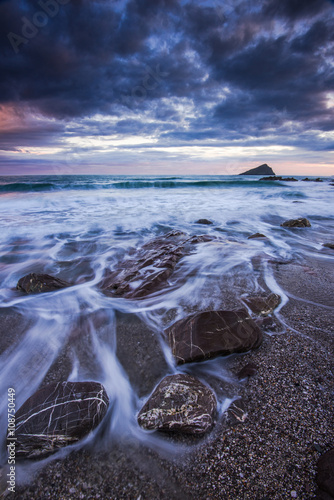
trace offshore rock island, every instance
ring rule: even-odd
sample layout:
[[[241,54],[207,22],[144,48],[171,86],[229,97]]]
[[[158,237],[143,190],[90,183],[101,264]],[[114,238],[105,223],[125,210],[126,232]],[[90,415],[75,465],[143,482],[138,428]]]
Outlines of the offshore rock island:
[[[267,164],[263,164],[259,166],[246,171],[239,174],[240,175],[276,175],[274,172],[271,167],[270,168]]]

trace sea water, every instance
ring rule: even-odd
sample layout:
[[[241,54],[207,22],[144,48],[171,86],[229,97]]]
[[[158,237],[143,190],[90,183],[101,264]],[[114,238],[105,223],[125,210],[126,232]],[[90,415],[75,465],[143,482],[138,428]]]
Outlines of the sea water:
[[[90,351],[87,363],[74,349],[68,380],[95,380],[104,384],[110,399],[110,410],[104,422],[104,444],[126,435],[164,447],[157,435],[140,430],[136,421],[136,414],[148,395],[140,396],[131,383],[125,368],[117,357],[117,312],[138,317],[158,338],[169,374],[193,369],[176,366],[163,336],[163,330],[174,321],[184,317],[192,311],[241,307],[244,294],[262,291],[264,286],[282,297],[281,308],[289,298],[275,280],[268,262],[277,261],[301,260],[308,255],[331,260],[329,253],[322,251],[324,242],[334,242],[333,188],[329,179],[319,182],[262,181],[256,176],[212,176],[170,177],[83,175],[67,176],[20,176],[0,178],[0,207],[1,227],[0,250],[0,310],[19,313],[27,322],[26,330],[1,354],[0,375],[0,437],[2,462],[6,461],[7,393],[9,387],[15,389],[17,408],[40,387],[50,368],[75,331],[80,337],[80,324],[90,336]],[[190,235],[207,234],[215,239],[194,246],[193,250],[179,261],[167,285],[161,290],[139,300],[105,296],[97,286],[107,269],[113,270],[145,243],[172,230],[178,230]],[[49,274],[73,283],[72,287],[54,292],[35,295],[24,295],[15,290],[18,279],[32,272]],[[203,381],[208,376],[228,380],[230,376],[221,360],[213,360],[200,365],[196,373]],[[280,226],[285,219],[308,217],[312,228],[291,230]],[[223,414],[231,400],[231,396],[218,394],[219,411]],[[102,335],[91,318],[102,312],[105,326]],[[247,239],[256,232],[265,234],[266,239]],[[211,221],[212,225],[200,225],[195,222],[204,218]],[[143,351],[143,364],[147,354]]]

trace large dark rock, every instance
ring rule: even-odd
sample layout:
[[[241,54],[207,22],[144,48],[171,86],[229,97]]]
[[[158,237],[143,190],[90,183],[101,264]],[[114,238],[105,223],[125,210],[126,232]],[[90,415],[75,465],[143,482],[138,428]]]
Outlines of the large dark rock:
[[[104,388],[100,383],[92,382],[61,382],[47,385],[32,395],[19,409],[16,413],[15,439],[17,439],[15,452],[17,459],[36,458],[43,458],[63,447],[77,442],[95,428],[101,422],[107,411],[109,400]],[[11,436],[9,430],[8,435],[8,442],[10,442]]]
[[[281,297],[277,294],[272,293],[268,295],[262,295],[250,296],[242,300],[247,304],[251,311],[258,315],[265,316],[269,314],[279,305],[281,301]]]
[[[259,347],[262,341],[262,331],[244,310],[237,311],[211,311],[201,312],[194,314],[176,322],[172,326],[165,330],[166,335],[173,354],[179,364],[209,359],[222,355],[245,352]]]
[[[270,168],[267,164],[263,164],[259,166],[246,171],[238,175],[275,175],[275,174],[271,167]]]
[[[332,249],[334,249],[334,243],[324,243],[323,246],[324,247]]]
[[[311,227],[311,225],[308,219],[304,218],[297,218],[299,219],[294,219],[288,220],[282,223],[281,226],[286,227],[292,228],[297,227]]]
[[[165,377],[156,388],[151,396],[140,411],[138,417],[138,423],[144,428],[148,430],[154,430],[180,432],[195,435],[204,433],[212,427],[214,414],[217,406],[217,402],[214,394],[211,389],[195,378],[189,375],[179,374]]]
[[[321,492],[327,493],[330,497],[334,499],[334,447],[319,458],[317,465],[317,472],[316,481]]]
[[[55,291],[61,289],[71,286],[70,283],[66,282],[62,280],[51,276],[47,274],[38,274],[32,273],[25,276],[18,281],[16,288],[21,291],[28,293],[38,293]]]
[[[137,298],[144,297],[156,291],[165,286],[174,269],[176,264],[183,255],[183,247],[188,237],[183,233],[179,231],[173,231],[164,236],[155,239],[150,241],[141,247],[135,254],[133,258],[122,261],[118,266],[116,270],[112,272],[108,271],[100,286],[103,291],[108,294],[130,298]]]

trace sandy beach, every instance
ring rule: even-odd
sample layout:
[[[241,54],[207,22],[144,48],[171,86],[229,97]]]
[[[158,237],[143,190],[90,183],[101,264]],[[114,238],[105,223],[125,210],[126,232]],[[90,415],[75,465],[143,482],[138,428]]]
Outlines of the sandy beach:
[[[284,332],[265,335],[262,345],[256,352],[229,357],[227,366],[230,371],[233,390],[237,390],[244,409],[245,421],[238,421],[230,410],[217,422],[212,432],[204,438],[179,438],[180,452],[173,456],[158,451],[130,439],[119,440],[112,448],[96,453],[88,448],[73,452],[63,460],[53,460],[41,469],[35,464],[25,471],[26,477],[18,476],[21,483],[15,495],[16,499],[135,499],[139,500],[164,499],[280,499],[297,498],[306,500],[316,498],[316,463],[321,455],[334,446],[333,413],[333,312],[331,307],[333,274],[329,250],[325,249],[328,260],[314,258],[301,262],[271,263],[277,281],[289,296],[289,303],[281,310],[281,319],[288,327],[282,325]],[[249,362],[257,364],[258,372],[247,380],[238,381],[236,373]],[[175,442],[176,438],[166,435],[166,442]]]

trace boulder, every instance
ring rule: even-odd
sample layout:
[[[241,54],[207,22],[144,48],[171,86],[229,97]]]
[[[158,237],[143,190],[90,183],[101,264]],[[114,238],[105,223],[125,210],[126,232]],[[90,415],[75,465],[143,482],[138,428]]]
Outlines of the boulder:
[[[187,238],[185,234],[179,231],[173,231],[163,236],[150,241],[141,247],[135,254],[133,258],[122,261],[113,272],[107,271],[105,276],[100,284],[100,288],[106,293],[111,295],[122,296],[126,298],[137,298],[144,297],[160,289],[165,286],[175,267],[180,258],[184,255],[183,248]]]
[[[178,374],[165,377],[156,388],[153,393],[138,414],[138,421],[139,425],[148,430],[153,430],[179,432],[196,435],[205,433],[212,427],[217,404],[216,398],[212,390],[197,379],[187,374]]]
[[[275,174],[271,167],[270,168],[267,164],[263,164],[259,166],[246,171],[238,175],[275,175]]]
[[[319,488],[321,492],[327,493],[330,497],[334,499],[334,447],[320,457],[317,464],[317,470],[316,481]]]
[[[288,220],[282,223],[281,226],[286,227],[294,228],[295,227],[311,227],[311,225],[308,219],[304,218],[297,218],[299,219],[294,219]]]
[[[251,296],[244,298],[244,302],[247,304],[251,311],[258,315],[265,316],[269,314],[279,305],[281,301],[281,297],[277,294],[272,293],[268,295],[261,295]]]
[[[60,279],[54,277],[47,274],[40,274],[32,273],[25,276],[19,280],[16,287],[17,289],[26,293],[39,293],[55,291],[61,289],[71,286],[71,284]]]
[[[75,443],[97,427],[107,412],[109,401],[106,391],[100,383],[94,382],[60,382],[50,384],[42,388],[32,395],[18,410],[15,415],[16,421],[15,431],[16,445],[16,459],[43,458],[65,446]],[[10,429],[7,436],[8,442],[11,440]]]
[[[197,224],[208,225],[212,225],[213,223],[213,222],[207,219],[200,219],[195,222]]]
[[[266,236],[261,233],[256,233],[248,237],[248,239],[254,239],[263,238],[267,238]]]
[[[237,311],[208,311],[196,313],[176,322],[170,327],[165,330],[166,337],[178,364],[200,361],[216,357],[222,355],[245,352],[259,347],[262,341],[262,331],[251,318],[245,310]]]
[[[334,249],[334,243],[324,243],[323,246],[324,247],[332,249]]]

